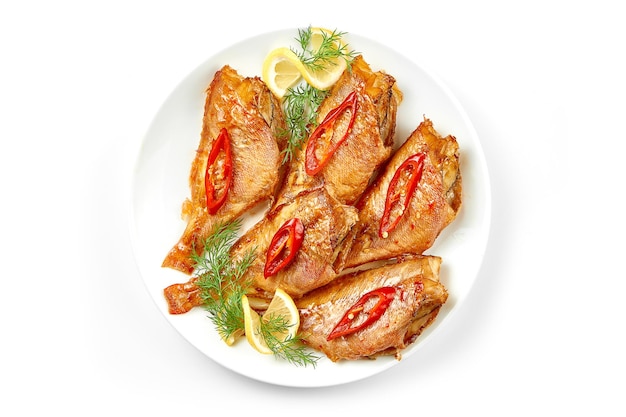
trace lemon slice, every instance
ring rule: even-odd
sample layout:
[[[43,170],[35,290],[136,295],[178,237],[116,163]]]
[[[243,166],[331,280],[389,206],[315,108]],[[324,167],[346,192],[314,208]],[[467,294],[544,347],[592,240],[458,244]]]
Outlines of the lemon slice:
[[[273,50],[267,55],[263,63],[262,78],[268,87],[277,98],[282,98],[289,88],[293,86],[301,80],[303,71],[305,71],[304,66],[295,53],[287,47],[281,47]]]
[[[261,317],[251,306],[250,301],[246,295],[242,296],[242,307],[244,314],[244,329],[246,338],[251,346],[256,350],[264,354],[271,354],[272,352],[268,346],[260,330],[261,322],[269,322],[274,317],[281,317],[286,325],[285,331],[271,334],[278,340],[283,341],[296,336],[300,323],[299,312],[293,300],[286,292],[281,289],[277,289],[274,296],[268,306],[266,310]]]
[[[293,338],[296,336],[300,323],[300,319],[299,312],[292,298],[282,289],[278,288],[275,293],[267,309],[263,314],[261,318],[265,322],[269,321],[272,317],[282,317],[286,325],[286,331],[274,335],[278,340],[283,341],[289,338]]]
[[[348,65],[343,57],[337,57],[332,59],[322,68],[314,70],[306,67],[300,60],[295,52],[287,47],[280,47],[269,52],[264,61],[262,71],[262,79],[277,98],[282,98],[290,87],[294,86],[303,78],[313,87],[319,90],[327,90],[335,84]],[[310,48],[313,53],[317,52],[321,46],[325,38],[333,36],[334,32],[324,28],[315,27],[311,29]],[[339,50],[346,45],[338,38],[334,46]]]
[[[335,84],[345,70],[347,66],[345,59],[341,57],[336,57],[328,62],[325,67],[317,70],[313,70],[303,66],[304,70],[301,74],[307,83],[319,90],[327,90]],[[324,28],[315,27],[311,29],[311,34],[310,45],[311,49],[314,53],[318,51],[325,38],[332,36],[334,32]],[[335,44],[335,49],[340,49],[345,46],[340,39]]]
[[[310,42],[311,50],[317,52],[323,41],[324,37],[328,37],[332,36],[335,32],[331,30],[325,28],[317,27],[311,27],[311,35]],[[338,38],[337,47],[338,48],[344,47],[346,45]]]
[[[244,314],[244,329],[246,338],[251,346],[256,350],[264,354],[271,354],[272,352],[269,347],[268,347],[260,330],[260,322],[261,318],[257,312],[251,308],[247,296],[243,295],[241,301]]]
[[[227,337],[226,338],[222,337],[222,339],[228,346],[232,346],[235,342],[241,335],[242,337],[244,333],[243,329],[237,329],[237,330]]]

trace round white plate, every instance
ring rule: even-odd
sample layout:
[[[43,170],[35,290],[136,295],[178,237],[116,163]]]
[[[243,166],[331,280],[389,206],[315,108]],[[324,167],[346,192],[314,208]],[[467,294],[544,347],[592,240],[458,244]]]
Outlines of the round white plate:
[[[227,63],[244,76],[260,76],[264,57],[273,48],[281,46],[296,46],[294,42],[298,30],[294,28],[260,35],[226,48],[193,70],[174,90],[157,113],[144,138],[138,153],[133,172],[131,203],[131,233],[136,260],[146,286],[161,312],[186,340],[211,359],[233,371],[251,378],[273,384],[300,387],[317,387],[337,385],[363,379],[405,362],[391,357],[383,357],[373,360],[333,363],[323,356],[316,366],[299,367],[254,351],[243,338],[233,346],[228,346],[222,341],[202,307],[183,315],[169,315],[162,289],[173,283],[186,282],[188,277],[180,272],[160,267],[163,259],[184,230],[185,224],[180,216],[181,204],[189,194],[188,177],[195,150],[199,142],[206,89],[218,69]],[[403,358],[413,355],[448,321],[467,296],[482,263],[490,226],[491,199],[488,172],[480,142],[468,117],[457,101],[444,85],[420,66],[391,49],[364,37],[349,33],[343,36],[351,48],[361,53],[374,70],[382,70],[394,76],[405,97],[398,108],[396,142],[404,141],[426,116],[441,135],[454,134],[460,146],[460,161],[463,179],[463,206],[456,220],[444,230],[428,253],[443,257],[441,280],[449,292],[449,298],[435,321],[403,354]]]

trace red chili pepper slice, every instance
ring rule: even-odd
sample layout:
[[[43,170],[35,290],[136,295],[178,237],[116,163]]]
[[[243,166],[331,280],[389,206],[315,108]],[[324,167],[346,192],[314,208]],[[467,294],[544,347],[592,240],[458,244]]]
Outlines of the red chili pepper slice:
[[[390,232],[394,230],[404,213],[415,190],[418,183],[421,179],[423,171],[424,161],[426,154],[423,152],[413,155],[406,159],[395,172],[389,185],[386,198],[384,211],[381,220],[379,231],[380,238],[386,238]]]
[[[264,277],[267,278],[277,273],[291,263],[295,257],[302,243],[304,235],[304,227],[302,221],[298,218],[294,218],[285,222],[274,235],[268,249],[266,262],[264,270]]]
[[[339,106],[330,111],[324,119],[311,134],[307,145],[305,159],[305,167],[307,174],[313,176],[320,172],[341,144],[345,141],[353,126],[356,116],[358,106],[357,95],[353,90],[344,100]],[[346,129],[341,138],[333,143],[332,141],[335,123],[342,114],[349,109],[351,110],[350,118]],[[318,149],[325,147],[320,154],[322,155],[318,160]]]
[[[339,337],[349,335],[365,328],[379,319],[386,310],[393,299],[396,292],[395,287],[381,287],[365,294],[346,312],[342,318],[328,336],[327,339],[329,341]],[[375,305],[366,312],[364,311],[365,305],[368,301],[375,297],[379,297]],[[352,326],[356,321],[357,317],[362,314],[368,315],[363,321],[356,325]]]
[[[205,189],[207,204],[207,208],[210,214],[215,214],[224,203],[226,199],[232,180],[232,163],[230,137],[226,129],[222,128],[218,136],[214,142],[211,150],[209,154],[205,174]],[[223,152],[223,158],[217,158]]]

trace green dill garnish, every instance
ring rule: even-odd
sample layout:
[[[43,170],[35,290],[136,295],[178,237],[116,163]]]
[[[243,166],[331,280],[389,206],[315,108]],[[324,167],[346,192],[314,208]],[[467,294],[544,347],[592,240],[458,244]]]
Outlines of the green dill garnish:
[[[249,284],[241,280],[246,270],[255,258],[254,252],[249,252],[238,263],[232,263],[229,254],[230,248],[235,241],[241,225],[239,219],[232,222],[217,225],[213,232],[204,241],[203,254],[193,253],[192,258],[196,264],[195,273],[198,277],[197,285],[201,290],[201,296],[203,300],[203,304],[221,337],[226,340],[244,327],[241,297],[245,294]]]
[[[280,340],[274,335],[287,333],[286,332],[289,325],[283,316],[272,316],[267,321],[264,319],[259,322],[261,323],[260,330],[262,335],[267,345],[277,358],[283,359],[293,364],[306,367],[308,365],[316,366],[319,357],[312,353],[303,346],[299,337],[288,337],[284,340]]]
[[[330,33],[323,31],[321,32],[322,38],[322,42],[317,50],[311,50],[311,39],[313,35],[313,30],[310,25],[307,29],[298,29],[298,37],[296,39],[300,46],[301,50],[292,49],[303,64],[313,70],[319,70],[335,64],[335,59],[340,58],[344,59],[349,67],[357,52],[348,49],[348,45],[342,43],[341,38],[347,32],[339,32],[335,30]]]
[[[289,137],[284,153],[283,163],[289,161],[296,150],[300,149],[303,142],[317,125],[317,109],[329,92],[317,89],[304,82],[296,86],[288,89],[283,99],[283,107],[286,117],[288,132],[284,133]],[[336,65],[335,59],[340,58],[344,59],[349,70],[357,52],[348,49],[348,45],[342,43],[341,39],[345,32],[334,31],[330,33],[322,31],[322,41],[317,50],[312,50],[311,39],[313,35],[313,30],[310,26],[305,29],[298,29],[298,35],[296,39],[301,49],[290,48],[298,57],[303,64],[312,70],[319,70],[332,65]]]
[[[283,163],[291,159],[295,151],[301,147],[302,143],[308,136],[312,128],[316,126],[317,109],[328,93],[325,91],[319,90],[311,86],[307,83],[303,83],[293,88],[289,88],[283,98],[283,104],[285,112],[289,138],[288,144],[283,152],[284,154]]]
[[[242,334],[244,329],[244,317],[241,300],[250,288],[251,282],[243,280],[243,276],[256,257],[254,249],[248,252],[237,262],[233,262],[229,252],[232,244],[236,241],[242,222],[238,219],[233,221],[217,225],[211,234],[203,241],[203,253],[193,252],[192,257],[196,265],[194,273],[198,278],[196,285],[200,288],[204,307],[222,339],[228,340],[238,334]],[[305,346],[301,344],[299,338],[288,338],[282,342],[272,335],[287,332],[287,324],[283,317],[272,317],[267,321],[261,320],[261,331],[266,338],[266,342],[276,357],[284,359],[291,363],[301,366],[315,365],[319,358],[306,350]]]

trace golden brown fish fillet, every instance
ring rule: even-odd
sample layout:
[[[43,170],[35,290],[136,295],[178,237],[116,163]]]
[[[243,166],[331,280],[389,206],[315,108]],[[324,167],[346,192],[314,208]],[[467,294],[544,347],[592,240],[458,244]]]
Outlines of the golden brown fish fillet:
[[[276,208],[268,213],[240,237],[230,250],[230,257],[233,263],[240,261],[251,251],[255,254],[255,258],[241,279],[252,284],[248,296],[270,300],[276,288],[280,287],[294,298],[300,297],[306,292],[324,285],[337,277],[339,272],[333,269],[333,262],[343,239],[357,220],[358,216],[355,207],[340,204],[321,187],[300,193],[294,201]],[[299,219],[302,223],[304,230],[301,246],[290,264],[276,274],[266,278],[264,274],[268,249],[273,237],[282,225],[292,219]],[[201,290],[196,284],[198,277],[193,277],[186,282],[173,284],[164,289],[164,295],[170,314],[183,314],[195,307],[202,305]]]
[[[436,132],[430,120],[425,119],[391,158],[381,175],[368,189],[359,203],[359,221],[345,241],[338,263],[344,263],[339,267],[347,268],[382,259],[387,259],[406,254],[421,254],[432,246],[442,230],[453,221],[461,205],[461,194],[462,190],[458,146],[456,139],[452,136],[442,137]],[[412,155],[418,155],[423,152],[428,156],[423,159],[423,170],[412,196],[399,219],[394,229],[382,234],[380,229],[388,193],[393,176],[401,165]]]
[[[196,277],[192,277],[188,282],[172,284],[164,289],[164,295],[168,308],[168,312],[171,314],[182,314],[187,312],[193,308],[202,305],[203,301],[200,288],[197,284],[198,278]]]
[[[344,137],[344,133],[348,132],[343,142],[330,157],[319,173],[311,174],[306,171],[307,147],[311,145],[311,136],[293,156],[288,166],[288,173],[280,191],[277,204],[282,204],[294,198],[300,192],[323,184],[331,195],[344,204],[354,204],[365,190],[373,174],[389,158],[394,140],[397,107],[401,99],[401,93],[397,90],[394,77],[382,72],[374,72],[360,55],[354,59],[351,69],[345,71],[319,107],[317,121],[318,125],[323,125],[325,120],[333,110],[341,108],[354,92],[354,106],[348,106],[328,127],[318,140],[322,144],[334,144]],[[325,159],[321,149],[315,155],[321,160]],[[354,121],[349,122],[354,115]]]
[[[338,273],[332,267],[342,241],[357,220],[357,213],[355,207],[341,204],[322,187],[301,192],[293,201],[275,208],[239,238],[230,251],[232,262],[237,262],[252,249],[257,256],[241,279],[251,281],[252,289],[248,295],[264,298],[271,298],[276,288],[280,287],[295,299],[307,292],[324,285],[336,277]],[[300,246],[290,263],[274,275],[265,276],[268,249],[274,236],[281,226],[291,219],[299,219],[303,227],[303,235]]]
[[[395,355],[397,359],[401,359],[401,350],[411,344],[436,317],[441,307],[447,300],[447,290],[439,281],[439,273],[441,258],[432,256],[416,256],[401,259],[397,262],[371,269],[342,276],[296,301],[301,321],[299,335],[307,345],[324,353],[332,361],[361,359],[385,355]],[[357,327],[369,317],[373,317],[377,312],[381,315],[371,323],[353,332],[349,329]],[[359,302],[364,296],[366,300],[359,308]],[[337,324],[347,322],[347,329]],[[353,316],[345,315],[351,311]],[[338,337],[334,331],[340,331]]]
[[[189,178],[191,197],[183,203],[182,213],[187,225],[181,237],[166,256],[162,265],[190,274],[194,267],[190,256],[196,247],[201,248],[202,241],[216,224],[233,220],[260,202],[273,198],[281,181],[279,169],[286,138],[279,139],[279,133],[285,129],[284,117],[279,103],[264,83],[257,77],[243,77],[227,64],[216,73],[207,91],[200,142],[193,161]],[[213,215],[207,209],[207,194],[205,188],[205,176],[210,151],[223,129],[228,131],[232,164],[232,181],[224,202]]]

